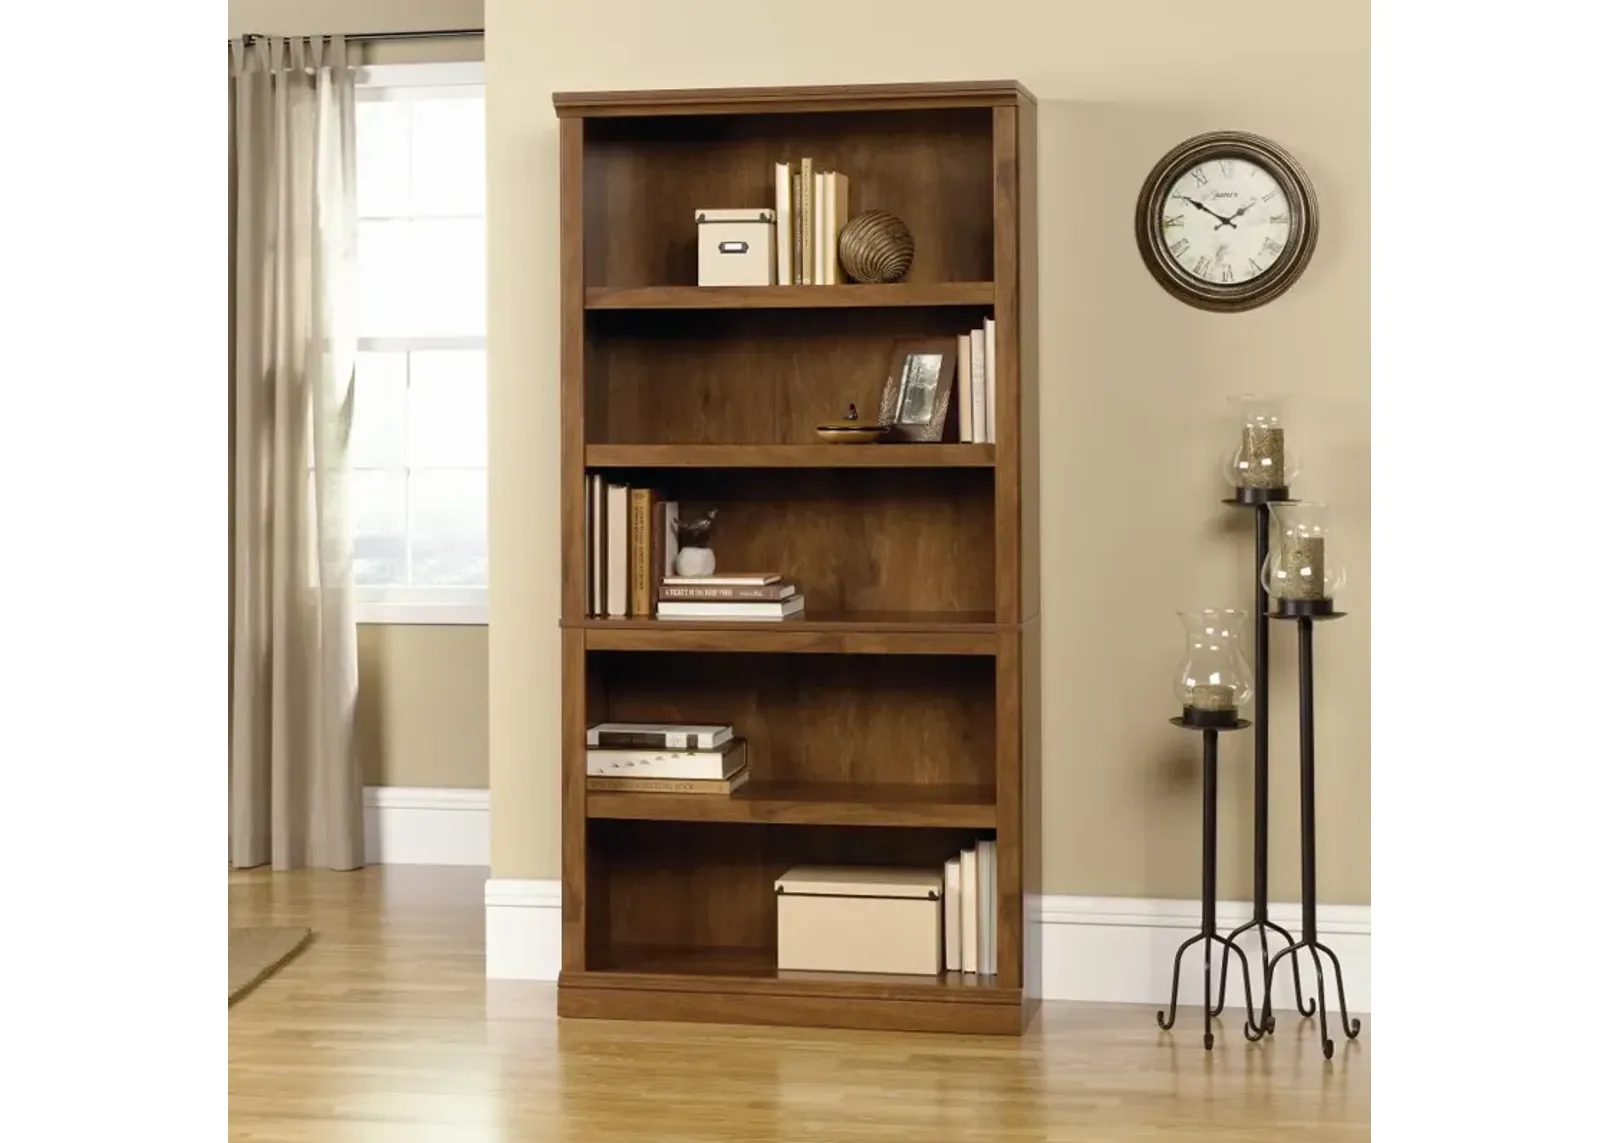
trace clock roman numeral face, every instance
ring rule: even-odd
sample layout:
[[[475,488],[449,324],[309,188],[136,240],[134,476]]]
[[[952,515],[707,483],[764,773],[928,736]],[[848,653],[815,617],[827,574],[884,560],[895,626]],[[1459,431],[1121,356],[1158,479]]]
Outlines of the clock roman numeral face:
[[[1171,184],[1162,207],[1162,239],[1170,256],[1193,278],[1210,283],[1241,286],[1269,271],[1288,245],[1291,219],[1281,188],[1270,173],[1247,158],[1211,159],[1179,174]]]

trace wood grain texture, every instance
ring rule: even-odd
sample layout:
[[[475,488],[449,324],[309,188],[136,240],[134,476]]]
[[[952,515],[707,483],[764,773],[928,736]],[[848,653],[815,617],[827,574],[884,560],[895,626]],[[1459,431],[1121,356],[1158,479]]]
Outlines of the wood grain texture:
[[[585,452],[590,468],[789,468],[994,467],[994,445],[917,443],[856,445],[822,444],[764,445],[719,444],[691,445],[589,445]]]
[[[589,385],[603,388],[605,419],[588,426],[588,444],[818,445],[817,425],[839,420],[853,403],[864,421],[875,417],[898,343],[907,339],[953,338],[982,324],[984,308],[952,306],[898,309],[591,311],[588,316],[595,345]],[[871,446],[832,446],[869,451]]]
[[[1018,207],[1017,252],[1017,335],[1014,343],[1007,338],[1006,345],[1015,345],[1019,417],[1017,427],[1018,446],[1020,619],[1024,621],[1038,615],[1041,607],[1040,499],[1039,471],[1040,455],[1040,403],[1037,212],[1038,208],[1037,165],[1037,107],[1030,101],[1021,102],[1016,110],[1018,130],[1016,192]]]
[[[995,778],[995,661],[981,657],[721,654],[713,653],[591,654],[604,679],[604,710],[590,711],[590,720],[732,724],[745,742],[751,781],[861,784],[868,801],[873,787],[898,784],[994,786]]]
[[[587,915],[590,871],[585,840],[586,758],[586,734],[590,712],[602,700],[599,673],[588,668],[581,630],[563,630],[561,638],[562,678],[582,687],[583,702],[568,700],[563,706],[561,742],[562,870],[562,965],[568,969],[582,969],[586,962],[587,934],[596,921]]]
[[[760,309],[895,308],[941,306],[986,306],[994,304],[993,282],[930,282],[917,284],[908,283],[775,286],[767,287],[730,286],[716,287],[678,286],[595,287],[586,290],[586,308],[591,310],[682,309]]]
[[[1044,830],[1039,807],[1043,805],[1042,688],[1042,622],[1036,615],[1023,626],[1020,636],[1021,660],[1020,761],[1019,818],[1016,829],[1024,919],[1023,982],[1024,1003],[1031,1009],[1038,1005],[1042,996],[1042,926],[1025,922],[1028,917],[1037,916],[1042,903]]]
[[[994,399],[996,455],[994,511],[995,607],[998,621],[1013,625],[1021,620],[1021,418],[1017,341],[1019,321],[1017,162],[1017,108],[999,106],[993,110],[994,232],[994,261],[996,278]]]
[[[380,866],[352,872],[256,870],[229,875],[230,925],[304,925],[316,931],[316,941],[228,1012],[227,1111],[230,1139],[298,1143],[344,1140],[580,1140],[584,1143],[631,1143],[643,1139],[705,1143],[777,1143],[798,1140],[880,1143],[981,1139],[991,1143],[1181,1139],[1188,1143],[1363,1143],[1371,1137],[1370,1035],[1340,1044],[1331,1064],[1318,1055],[1314,1021],[1281,1021],[1275,1037],[1248,1045],[1234,1019],[1219,1024],[1216,1051],[1199,1049],[1195,1008],[1183,1010],[1175,1033],[1157,1031],[1150,1006],[1046,1003],[1024,1035],[978,1037],[736,1025],[612,1020],[558,1020],[552,983],[484,980],[483,870]],[[675,1022],[694,1013],[664,1009],[666,992],[638,987],[638,997],[600,1000],[610,1009]],[[568,1012],[583,1007],[599,974],[582,973],[561,993]],[[846,1005],[811,1003],[783,1014],[796,1026],[811,1012],[860,1006],[860,998]],[[757,1016],[776,999],[744,993],[735,1002]],[[686,994],[701,1012],[727,985],[713,977],[711,994]],[[944,988],[940,1010],[968,1004],[956,989]],[[675,991],[695,985],[679,975],[666,982]]]
[[[727,88],[632,91],[557,92],[551,97],[558,116],[735,115],[806,111],[902,110],[980,107],[1035,99],[1019,81],[959,81],[955,82]]]
[[[1021,774],[1023,699],[1020,637],[1010,630],[1000,636],[994,666],[995,692],[994,715],[995,722],[996,844],[996,881],[998,892],[996,907],[996,965],[1001,986],[1019,990],[1023,989],[1023,915],[1022,842],[1024,823]]]
[[[589,971],[645,971],[652,962],[663,975],[693,972],[685,966],[711,958],[712,974],[770,976],[777,963],[777,879],[799,865],[858,865],[936,867],[974,839],[974,831],[959,829],[731,824],[725,823],[596,820],[589,823],[590,845],[605,852],[609,875],[605,889],[610,903],[610,930],[604,942],[590,949]],[[810,986],[815,994],[843,995],[829,974]]]
[[[584,238],[586,284],[594,287],[695,286],[698,282],[697,210],[773,204],[775,163],[811,157],[816,170],[837,170],[849,176],[850,213],[882,208],[902,218],[915,238],[916,258],[905,281],[911,284],[989,281],[992,277],[992,213],[990,112],[981,107],[956,110],[884,112],[880,111],[604,119],[586,122]]]
[[[995,791],[991,786],[762,781],[751,782],[731,796],[613,792],[590,792],[587,796],[587,815],[592,819],[691,821],[821,825],[860,825],[902,827],[959,827],[993,829],[995,825]]]
[[[803,620],[760,623],[720,621],[586,620],[582,622],[588,651],[694,652],[737,652],[786,654],[919,655],[995,655],[997,636],[989,615],[974,615],[968,624],[961,615],[921,613],[858,613],[847,619],[820,613]]]
[[[561,616],[570,620],[584,615],[586,598],[585,553],[584,446],[590,389],[584,382],[588,338],[583,307],[583,121],[571,119],[560,124],[560,311],[561,427],[560,496],[562,581]]]

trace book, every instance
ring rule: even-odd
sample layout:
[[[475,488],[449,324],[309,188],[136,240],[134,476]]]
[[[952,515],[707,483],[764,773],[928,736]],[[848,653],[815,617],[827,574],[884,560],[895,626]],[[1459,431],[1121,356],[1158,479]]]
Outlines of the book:
[[[791,197],[792,184],[789,162],[777,162],[775,166],[775,200],[777,263],[777,285],[792,285],[793,254]]]
[[[995,324],[993,318],[986,318],[984,326],[984,364],[986,384],[985,395],[987,404],[986,411],[987,441],[995,444],[996,408],[996,367]]]
[[[796,163],[791,174],[792,187],[791,194],[791,248],[791,274],[792,284],[803,284],[803,247],[804,229],[802,211],[802,176]]]
[[[995,842],[981,839],[976,845],[978,939],[978,973],[993,974],[996,961],[994,946],[994,932]]]
[[[787,599],[798,590],[793,583],[781,582],[766,585],[680,584],[663,584],[658,590],[658,601],[715,600],[754,601],[774,601]]]
[[[960,972],[961,966],[960,857],[952,857],[944,863],[944,890],[943,913],[945,970]]]
[[[586,778],[587,789],[592,792],[660,793],[667,794],[731,794],[748,782],[749,772],[746,768],[724,780],[697,780],[642,778],[605,776]]]
[[[846,280],[839,265],[838,258],[838,236],[849,219],[848,196],[848,176],[836,172],[831,177],[833,181],[831,197],[829,272],[831,284],[840,284]]]
[[[663,577],[672,576],[675,572],[675,564],[679,549],[677,526],[679,510],[677,501],[663,501],[662,508],[663,562],[661,573]]]
[[[604,587],[604,481],[599,475],[589,474],[586,478],[586,517],[588,529],[586,533],[586,556],[588,615],[597,617],[605,614]]]
[[[630,490],[629,553],[630,615],[644,618],[652,614],[659,580],[655,572],[655,508],[658,494],[653,489],[635,488]]]
[[[973,442],[972,376],[971,371],[971,334],[962,334],[957,337],[958,344],[957,365],[957,394],[956,407],[959,427],[958,440],[967,443]]]
[[[629,489],[627,485],[607,484],[605,514],[606,616],[614,618],[627,617],[629,600],[628,562],[629,516]]]
[[[740,621],[755,620],[771,620],[789,618],[804,610],[804,596],[799,594],[777,601],[713,600],[665,600],[657,604],[656,614],[659,619],[723,619]]]
[[[780,582],[783,578],[776,572],[751,572],[739,571],[718,573],[705,576],[681,576],[669,573],[663,577],[663,585],[681,586],[685,585],[694,586],[704,585],[711,586],[762,586]]]
[[[733,739],[733,727],[723,724],[700,724],[605,722],[586,728],[586,747],[628,748],[676,751],[715,750]]]
[[[802,157],[800,165],[801,200],[797,222],[802,232],[801,251],[801,284],[814,285],[814,220],[814,174],[811,157]]]
[[[970,352],[974,421],[974,441],[978,443],[990,443],[987,422],[987,410],[988,406],[985,367],[986,355],[982,349],[985,335],[983,328],[976,328],[970,334]]]
[[[733,739],[710,751],[670,751],[666,750],[591,748],[586,753],[586,772],[589,777],[606,776],[663,779],[724,781],[736,774],[747,765],[744,739]]]
[[[827,186],[826,173],[818,171],[814,174],[812,226],[813,230],[812,244],[814,263],[812,274],[814,284],[827,284],[825,270],[825,243]]]
[[[961,915],[961,963],[963,972],[976,972],[978,964],[977,949],[978,926],[977,919],[977,893],[976,848],[963,850],[960,854],[959,859],[961,889],[960,893]]]

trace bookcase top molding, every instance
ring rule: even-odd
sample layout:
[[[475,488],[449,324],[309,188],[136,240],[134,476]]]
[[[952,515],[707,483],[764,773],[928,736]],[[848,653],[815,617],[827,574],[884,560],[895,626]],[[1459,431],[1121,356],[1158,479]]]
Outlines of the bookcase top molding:
[[[551,99],[559,118],[667,115],[716,115],[822,111],[902,110],[1015,105],[1020,102],[1036,103],[1034,96],[1017,80],[951,82],[626,91],[556,92]]]

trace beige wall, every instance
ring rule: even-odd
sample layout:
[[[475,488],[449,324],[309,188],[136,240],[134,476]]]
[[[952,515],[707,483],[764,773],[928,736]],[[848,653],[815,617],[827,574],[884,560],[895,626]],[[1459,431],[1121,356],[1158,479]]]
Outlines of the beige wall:
[[[421,626],[363,626],[359,633],[360,692],[357,709],[357,741],[367,785],[483,788],[488,785],[487,710],[487,632],[485,627]],[[393,31],[483,26],[482,0],[229,0],[229,33],[296,34]],[[424,41],[382,45],[367,54],[373,63],[482,58],[481,39]]]
[[[1197,742],[1165,724],[1175,705],[1167,684],[1180,649],[1178,607],[1249,603],[1250,539],[1221,505],[1218,456],[1229,434],[1222,398],[1237,391],[1287,391],[1304,396],[1292,433],[1305,469],[1296,491],[1340,505],[1352,581],[1343,599],[1352,617],[1319,632],[1319,895],[1332,902],[1369,901],[1369,26],[1367,5],[1279,6],[1270,16],[1201,11],[1182,1],[1098,5],[1060,0],[811,0],[807,20],[794,20],[792,5],[725,0],[600,0],[564,5],[488,0],[491,454],[490,762],[495,876],[558,876],[557,201],[554,90],[1018,78],[1039,97],[1044,608],[1046,892],[1191,898],[1198,890]],[[1133,203],[1144,174],[1168,147],[1193,133],[1222,128],[1254,130],[1285,144],[1310,171],[1323,209],[1322,241],[1303,280],[1281,300],[1248,315],[1208,315],[1171,301],[1144,272],[1133,242]],[[1293,703],[1274,703],[1273,898],[1298,899]],[[1232,898],[1249,895],[1248,738],[1239,735],[1224,746],[1220,892]],[[1278,696],[1290,697],[1291,633],[1276,630]]]

